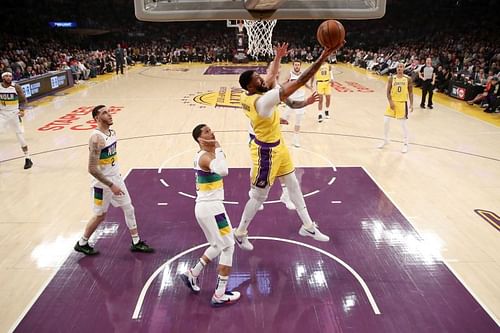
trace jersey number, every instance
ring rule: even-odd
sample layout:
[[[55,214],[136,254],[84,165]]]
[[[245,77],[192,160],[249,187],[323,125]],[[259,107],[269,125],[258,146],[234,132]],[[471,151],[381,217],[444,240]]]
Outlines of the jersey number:
[[[402,87],[400,86],[397,87],[397,91],[399,94],[402,90]]]
[[[111,158],[111,166],[113,166],[114,168],[115,164],[115,158]]]

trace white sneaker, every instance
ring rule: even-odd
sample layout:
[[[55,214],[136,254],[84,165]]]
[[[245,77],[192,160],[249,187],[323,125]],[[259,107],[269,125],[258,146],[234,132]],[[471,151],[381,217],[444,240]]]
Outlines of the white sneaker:
[[[245,234],[241,236],[237,236],[237,232],[236,230],[232,233],[234,234],[234,238],[239,247],[243,250],[250,251],[252,251],[254,247],[253,246],[249,241],[248,238],[248,232]]]
[[[290,210],[296,210],[296,208],[292,201],[290,199],[288,195],[286,195],[283,193],[280,198],[280,200],[284,205],[285,203],[286,208]]]
[[[318,115],[318,121],[319,123],[323,122],[323,114],[321,113],[319,114]]]
[[[303,225],[301,227],[299,231],[299,235],[304,236],[312,237],[314,239],[318,241],[327,242],[331,239],[326,235],[320,232],[316,223],[314,221],[313,223],[313,229],[311,230],[306,229]]]
[[[199,293],[201,289],[198,284],[198,278],[193,276],[191,272],[191,270],[187,270],[187,271],[181,274],[180,277],[188,288],[194,293]]]
[[[389,144],[389,141],[385,141],[385,139],[383,142],[377,145],[377,148],[380,149],[384,148],[385,146]]]
[[[211,305],[214,307],[219,307],[231,304],[237,301],[240,297],[240,293],[236,291],[226,291],[225,294],[220,297],[218,297],[214,294],[212,297],[211,301]]]
[[[300,147],[299,137],[298,136],[294,136],[293,142],[293,146],[297,148],[301,148]]]
[[[325,110],[325,117],[326,119],[330,119],[329,112],[329,110]]]
[[[264,209],[264,205],[262,204],[261,204],[258,209],[258,211],[262,211]]]
[[[404,144],[401,150],[402,153],[407,153],[408,151],[408,144]]]

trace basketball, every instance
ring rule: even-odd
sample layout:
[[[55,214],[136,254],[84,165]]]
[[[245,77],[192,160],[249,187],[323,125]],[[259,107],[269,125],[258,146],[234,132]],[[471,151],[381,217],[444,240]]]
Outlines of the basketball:
[[[343,42],[345,38],[345,30],[343,26],[339,21],[335,20],[327,20],[323,22],[318,28],[316,33],[318,42],[324,47],[328,48],[337,49],[341,47]]]

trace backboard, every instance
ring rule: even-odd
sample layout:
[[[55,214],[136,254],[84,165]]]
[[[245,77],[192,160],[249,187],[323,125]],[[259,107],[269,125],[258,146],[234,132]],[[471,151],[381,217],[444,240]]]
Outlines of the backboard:
[[[281,20],[333,19],[373,19],[380,18],[385,15],[386,0],[332,0],[328,1],[322,0],[135,0],[135,14],[138,19],[144,21],[162,22],[175,21],[187,21],[242,20],[277,19]]]

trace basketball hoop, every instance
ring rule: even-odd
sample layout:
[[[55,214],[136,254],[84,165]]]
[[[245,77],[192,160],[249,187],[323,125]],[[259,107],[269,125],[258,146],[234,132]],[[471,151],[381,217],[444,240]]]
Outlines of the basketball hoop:
[[[259,54],[273,56],[272,37],[272,33],[275,26],[278,20],[245,20],[243,21],[248,37],[248,54],[249,54],[255,57]]]

